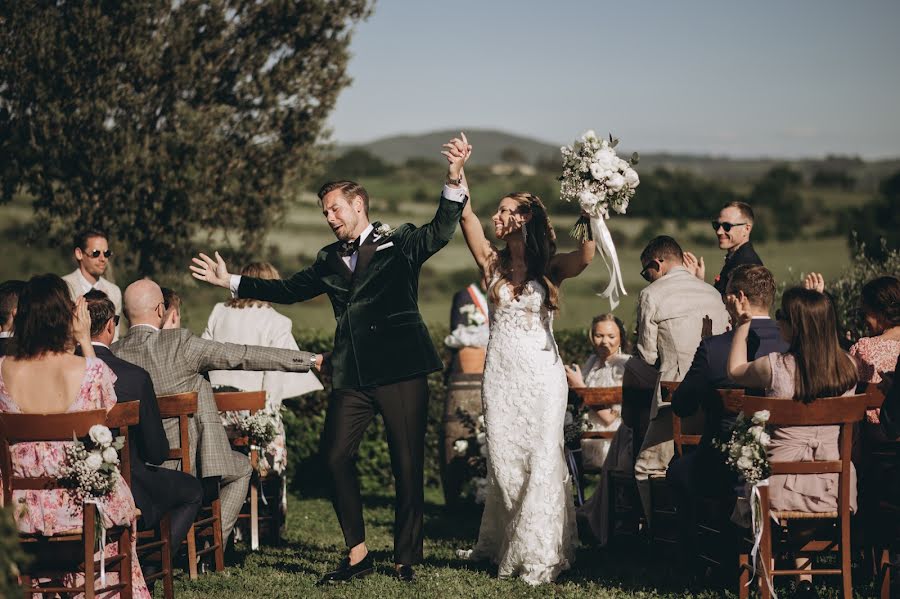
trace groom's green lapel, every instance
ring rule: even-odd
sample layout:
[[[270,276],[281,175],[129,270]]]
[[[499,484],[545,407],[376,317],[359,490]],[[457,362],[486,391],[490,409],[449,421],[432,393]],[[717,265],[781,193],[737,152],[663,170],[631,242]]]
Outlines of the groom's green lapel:
[[[377,222],[372,223],[373,229],[363,243],[359,246],[356,265],[352,277],[353,282],[356,283],[361,279],[369,265],[376,251],[380,241],[384,238],[376,232],[381,223]]]
[[[350,281],[352,277],[352,273],[346,263],[342,260],[338,250],[341,244],[333,244],[333,247],[326,249],[326,262],[334,272],[342,276],[345,280]]]

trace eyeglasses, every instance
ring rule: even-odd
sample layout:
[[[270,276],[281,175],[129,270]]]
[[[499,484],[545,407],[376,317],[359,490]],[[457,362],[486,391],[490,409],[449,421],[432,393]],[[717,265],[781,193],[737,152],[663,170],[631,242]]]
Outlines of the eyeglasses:
[[[105,258],[110,258],[112,255],[112,250],[101,251],[101,250],[96,249],[90,252],[86,251],[84,252],[87,256],[95,259],[100,257],[101,253]]]
[[[659,270],[660,265],[658,260],[654,260],[645,266],[644,266],[639,275],[645,280],[649,282],[650,280],[649,270]]]
[[[727,233],[734,227],[747,225],[749,223],[732,223],[726,222],[712,221],[711,225],[714,231],[718,231],[720,227]]]

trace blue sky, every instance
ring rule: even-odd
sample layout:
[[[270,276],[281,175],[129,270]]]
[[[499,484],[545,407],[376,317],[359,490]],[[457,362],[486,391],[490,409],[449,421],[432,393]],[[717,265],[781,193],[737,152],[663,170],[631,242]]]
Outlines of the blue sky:
[[[900,5],[899,1],[763,0],[737,2],[728,0],[632,1],[380,0],[371,19],[358,25],[351,46],[350,74],[354,84],[343,91],[329,122],[336,142],[364,142],[388,135],[465,127],[494,128],[565,144],[589,128],[616,133],[625,147],[643,152],[667,151],[739,156],[822,156],[828,153],[857,154],[870,158],[900,156]]]

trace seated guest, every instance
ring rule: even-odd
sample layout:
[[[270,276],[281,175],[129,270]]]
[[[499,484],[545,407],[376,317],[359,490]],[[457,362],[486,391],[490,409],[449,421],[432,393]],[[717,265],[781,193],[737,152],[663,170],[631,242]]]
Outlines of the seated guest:
[[[26,282],[15,280],[11,280],[0,283],[0,356],[11,353],[10,345],[12,336],[13,322],[16,313],[18,298]]]
[[[850,355],[854,357],[857,363],[860,382],[877,383],[881,380],[880,372],[891,372],[900,354],[900,279],[893,276],[883,276],[866,283],[861,290],[860,308],[868,328],[872,336],[860,338],[850,349]]]
[[[166,287],[162,287],[163,298],[165,310],[164,319],[162,329],[176,329],[181,327],[181,314],[180,310],[181,304],[181,298],[173,289]]]
[[[184,329],[161,330],[165,314],[163,294],[159,286],[151,280],[143,279],[131,284],[125,291],[124,308],[131,326],[127,334],[110,348],[116,356],[142,367],[150,373],[156,393],[163,395],[199,391],[198,412],[192,420],[189,428],[192,462],[198,465],[197,475],[214,483],[220,477],[223,539],[228,539],[244,503],[252,471],[247,456],[232,450],[218,412],[210,384],[205,375],[211,370],[282,370],[307,373],[313,365],[321,364],[321,356],[304,352],[216,342],[201,339]],[[168,419],[164,423],[170,446],[178,446],[179,440],[177,419]],[[167,462],[166,466],[175,468],[178,462]]]
[[[274,309],[269,302],[244,298],[235,298],[214,306],[202,338],[224,343],[236,343],[299,351],[293,335],[291,320]],[[323,386],[312,372],[300,373],[277,371],[231,371],[223,370],[209,372],[209,378],[213,386],[231,387],[245,391],[265,390],[267,408],[275,417],[278,434],[266,449],[265,461],[261,463],[260,474],[264,476],[269,469],[280,475],[284,473],[287,461],[283,422],[281,418],[281,406],[284,399],[301,396],[312,391],[322,390]],[[266,262],[248,264],[241,271],[242,276],[273,280],[281,278],[274,266]],[[225,424],[234,426],[239,415],[232,413],[223,414]]]
[[[730,513],[735,497],[736,475],[725,463],[723,453],[712,444],[713,440],[727,441],[735,421],[734,416],[724,416],[717,389],[739,387],[728,378],[727,361],[734,333],[730,331],[722,334],[708,337],[700,342],[689,371],[672,397],[672,408],[676,415],[683,418],[696,414],[702,405],[704,416],[704,432],[699,447],[670,463],[666,476],[678,511],[678,521],[683,557],[692,562],[696,555],[697,546],[696,529],[696,504],[699,497],[720,499],[726,512]],[[752,360],[776,352],[787,352],[788,344],[781,336],[778,326],[769,316],[774,302],[776,286],[771,272],[763,266],[741,265],[732,271],[726,290],[727,296],[742,294],[747,298],[752,317],[746,341],[747,357]],[[765,390],[761,387],[754,394],[761,395]]]
[[[719,274],[715,278],[713,284],[717,291],[724,294],[730,273],[737,267],[745,264],[750,265],[763,265],[762,260],[755,251],[750,241],[750,237],[754,222],[754,214],[752,208],[749,204],[738,201],[732,201],[723,206],[716,220],[712,221],[712,226],[716,234],[719,248],[726,251],[724,264]],[[689,252],[685,252],[685,267],[701,280],[705,280],[705,265],[702,257],[698,258]]]
[[[106,364],[95,356],[90,339],[91,322],[85,300],[81,297],[73,304],[66,283],[56,275],[49,274],[32,277],[21,290],[14,325],[17,334],[14,354],[0,358],[0,411],[10,413],[70,413],[112,408],[116,402],[114,387],[116,377]],[[65,489],[13,490],[13,504],[28,508],[14,510],[18,529],[29,534],[54,534],[81,529],[83,524],[82,502],[74,500]],[[16,443],[11,449],[12,473],[22,476],[36,477],[43,476],[54,477],[65,460],[65,442]],[[108,497],[100,500],[100,513],[107,527],[129,525],[135,521],[136,511],[132,494],[123,479],[119,479]],[[150,598],[133,545],[132,550],[132,590],[135,597]],[[66,585],[83,584],[84,576],[67,576]],[[107,557],[118,553],[117,542],[106,546]],[[77,342],[84,348],[85,357],[73,355]],[[108,572],[108,583],[118,582],[118,573]]]
[[[93,289],[104,291],[116,307],[116,314],[122,316],[122,294],[119,287],[103,276],[109,268],[112,252],[109,248],[107,234],[101,231],[92,229],[80,232],[74,239],[73,257],[79,266],[72,272],[62,277],[69,287],[71,296],[73,300]],[[118,329],[114,338],[118,340]]]
[[[159,467],[167,458],[169,447],[150,375],[143,369],[117,357],[108,349],[119,320],[112,303],[102,291],[92,290],[85,295],[91,319],[91,340],[96,356],[105,362],[116,376],[114,387],[118,402],[140,401],[140,424],[134,430],[131,444],[131,487],[137,507],[141,510],[140,530],[155,528],[164,514],[171,513],[171,544],[176,551],[185,539],[201,505],[202,497],[202,486],[197,478],[181,472]]]
[[[628,345],[623,322],[613,315],[608,313],[596,317],[592,320],[589,336],[593,351],[582,367],[575,365],[565,367],[567,379],[570,388],[596,387],[621,387],[626,363],[630,357],[628,353]],[[621,404],[608,408],[588,411],[590,431],[616,431],[621,424]],[[611,440],[605,439],[585,439],[581,444],[584,466],[602,467],[606,459]]]

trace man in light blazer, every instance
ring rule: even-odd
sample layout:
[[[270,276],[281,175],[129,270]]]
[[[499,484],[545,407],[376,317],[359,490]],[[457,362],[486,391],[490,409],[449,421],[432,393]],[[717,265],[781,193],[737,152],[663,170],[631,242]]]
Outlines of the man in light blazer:
[[[199,391],[198,412],[192,420],[189,430],[190,449],[197,476],[206,479],[216,477],[220,478],[223,538],[227,539],[235,524],[246,497],[251,470],[247,456],[232,450],[216,406],[211,385],[204,375],[210,370],[280,370],[306,373],[319,358],[316,354],[305,352],[215,342],[203,339],[182,328],[161,330],[165,314],[163,295],[159,286],[148,278],[132,283],[125,291],[125,313],[131,323],[128,333],[110,348],[116,356],[143,368],[150,373],[156,393],[162,395]],[[176,419],[168,419],[164,423],[170,447],[180,446]],[[175,463],[168,462],[167,466],[175,468]]]
[[[660,236],[652,239],[641,254],[642,276],[651,283],[639,295],[637,320],[638,328],[637,358],[658,370],[662,381],[681,381],[689,371],[705,323],[711,334],[723,333],[728,323],[728,316],[720,294],[714,287],[700,280],[684,267],[684,254],[678,243],[670,236]],[[657,385],[651,406],[649,424],[635,464],[635,474],[645,514],[651,526],[649,477],[664,476],[669,462],[674,455],[671,407],[662,401],[661,388]]]

